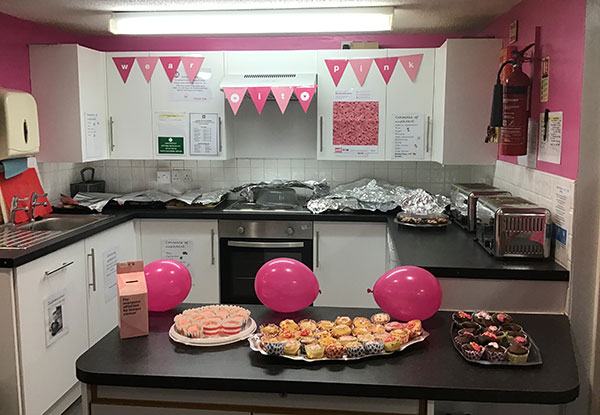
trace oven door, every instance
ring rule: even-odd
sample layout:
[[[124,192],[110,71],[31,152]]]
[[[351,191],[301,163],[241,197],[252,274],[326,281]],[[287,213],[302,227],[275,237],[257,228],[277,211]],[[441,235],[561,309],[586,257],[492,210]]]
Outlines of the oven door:
[[[303,263],[312,269],[313,263],[313,243],[311,239],[254,239],[220,238],[220,297],[221,303],[230,304],[261,304],[255,293],[254,282],[257,271],[269,260],[282,257],[295,259]]]

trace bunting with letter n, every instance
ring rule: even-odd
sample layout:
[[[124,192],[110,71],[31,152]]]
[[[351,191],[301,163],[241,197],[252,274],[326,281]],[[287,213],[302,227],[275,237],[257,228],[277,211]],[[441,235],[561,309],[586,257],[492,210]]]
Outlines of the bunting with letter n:
[[[423,58],[423,54],[416,54],[414,55],[399,56],[398,59],[404,68],[411,81],[414,82],[416,78]]]
[[[387,57],[385,58],[375,58],[374,60],[387,86],[392,75],[396,65],[398,61],[398,57]]]
[[[134,63],[136,57],[112,57],[113,61],[124,83],[126,83]]]

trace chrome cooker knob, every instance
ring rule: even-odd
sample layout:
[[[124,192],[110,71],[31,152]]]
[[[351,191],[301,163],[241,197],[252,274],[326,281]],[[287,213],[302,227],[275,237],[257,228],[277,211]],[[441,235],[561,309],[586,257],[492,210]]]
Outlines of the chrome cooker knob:
[[[286,232],[288,235],[292,235],[294,234],[294,230],[293,227],[288,227],[286,231]]]
[[[245,232],[245,228],[243,226],[239,226],[237,229],[238,234],[244,234]]]

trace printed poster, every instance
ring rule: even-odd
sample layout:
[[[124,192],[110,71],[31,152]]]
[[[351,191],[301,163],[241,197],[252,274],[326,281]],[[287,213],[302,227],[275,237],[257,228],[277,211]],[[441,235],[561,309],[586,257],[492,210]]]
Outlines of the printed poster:
[[[557,112],[549,112],[548,117],[548,122],[547,133],[545,130],[544,113],[540,114],[539,148],[538,153],[538,160],[550,163],[557,164],[561,163],[562,140],[563,120],[563,111]]]
[[[193,254],[193,240],[177,239],[163,239],[161,242],[161,259],[168,259],[177,261],[185,265],[192,274],[191,263],[191,258]]]
[[[188,134],[188,126],[186,113],[162,112],[156,112],[155,117],[156,130],[158,133],[156,136],[156,146],[158,155],[181,155],[185,154],[184,142]]]
[[[376,154],[379,150],[379,101],[371,100],[371,92],[367,90],[354,90],[336,91],[333,106],[333,136],[332,140],[335,156],[342,157],[348,156],[357,157],[366,157],[370,154]]]
[[[426,116],[423,114],[392,114],[393,132],[394,158],[411,159],[424,159],[426,139],[425,135],[426,127],[425,129]]]
[[[66,290],[62,290],[58,291],[44,299],[45,327],[46,347],[50,347],[55,342],[69,332],[66,317],[66,311],[67,301]]]
[[[103,121],[98,113],[84,113],[85,127],[86,156],[90,158],[94,158],[102,156],[102,154],[105,144],[104,135]]]
[[[219,119],[218,114],[198,114],[190,113],[190,135],[191,139],[190,154],[202,156],[207,155],[218,155],[219,125]]]
[[[104,283],[104,301],[108,302],[117,296],[117,272],[116,265],[119,259],[120,253],[120,248],[116,246],[102,253],[102,264]]]
[[[178,71],[174,76],[172,83],[170,84],[169,99],[174,102],[208,102],[214,98],[214,93],[212,85],[212,70],[208,68],[202,68],[196,75],[193,83],[191,83],[186,75]]]

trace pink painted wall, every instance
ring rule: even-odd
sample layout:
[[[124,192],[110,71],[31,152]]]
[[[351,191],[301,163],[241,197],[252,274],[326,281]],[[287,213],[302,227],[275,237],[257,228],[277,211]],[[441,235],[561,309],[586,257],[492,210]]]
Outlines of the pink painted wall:
[[[532,98],[532,117],[539,119],[539,115],[547,108],[551,111],[563,111],[563,136],[561,165],[538,161],[536,169],[571,179],[577,179],[578,169],[581,106],[581,96],[583,69],[584,32],[586,0],[572,0],[567,3],[562,0],[524,0],[490,26],[481,34],[502,38],[506,47],[508,37],[509,25],[515,19],[519,21],[519,37],[516,45],[520,48],[535,41],[535,26],[541,26],[541,57],[550,56],[549,100],[545,103],[540,103],[540,78],[533,79]],[[516,163],[516,157],[498,156],[500,160]],[[533,73],[532,65],[527,65],[523,68],[531,77]]]

